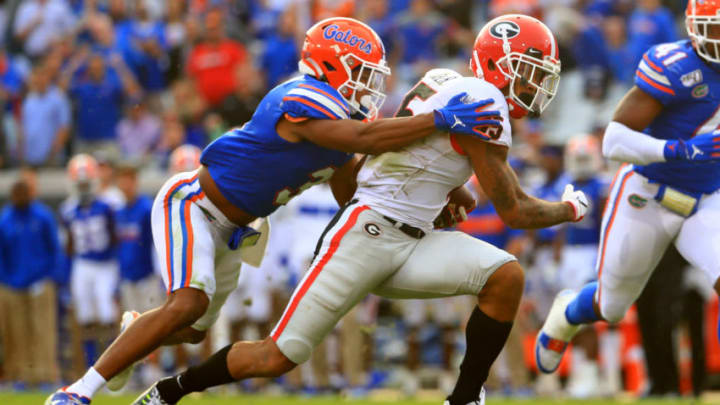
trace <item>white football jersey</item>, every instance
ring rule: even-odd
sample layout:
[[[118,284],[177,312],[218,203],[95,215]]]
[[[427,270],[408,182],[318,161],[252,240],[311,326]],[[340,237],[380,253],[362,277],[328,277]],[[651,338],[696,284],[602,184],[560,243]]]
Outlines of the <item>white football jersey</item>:
[[[467,182],[473,171],[471,162],[448,132],[438,132],[396,152],[388,152],[375,156],[369,156],[357,177],[358,183],[356,198],[380,213],[396,220],[428,231],[432,229],[432,223],[447,202],[449,192]],[[398,115],[411,115],[429,112],[445,106],[449,100],[465,91],[472,100],[493,99],[494,103],[485,110],[498,110],[503,118],[502,131],[497,139],[485,141],[507,146],[511,146],[511,130],[509,120],[508,106],[504,96],[495,86],[481,79],[463,76],[449,69],[433,69],[408,93]]]

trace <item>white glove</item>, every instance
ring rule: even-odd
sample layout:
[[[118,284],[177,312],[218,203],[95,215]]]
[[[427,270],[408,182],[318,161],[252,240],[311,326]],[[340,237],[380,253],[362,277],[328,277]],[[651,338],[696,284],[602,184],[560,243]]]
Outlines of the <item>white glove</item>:
[[[571,205],[575,213],[574,220],[576,222],[580,221],[584,217],[587,212],[589,207],[589,203],[587,198],[582,191],[575,191],[572,184],[567,184],[561,198],[562,201],[567,203]]]

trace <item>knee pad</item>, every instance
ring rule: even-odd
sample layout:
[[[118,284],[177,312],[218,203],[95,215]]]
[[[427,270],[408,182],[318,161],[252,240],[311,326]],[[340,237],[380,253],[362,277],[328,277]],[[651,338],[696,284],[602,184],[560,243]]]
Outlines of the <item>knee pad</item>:
[[[277,345],[281,352],[290,360],[296,364],[301,364],[307,361],[311,356],[313,349],[312,345],[300,339],[291,337],[282,337],[277,341]]]
[[[600,305],[600,311],[602,316],[607,322],[612,323],[617,323],[621,321],[626,313],[630,306],[623,303],[617,302],[609,303],[605,300],[601,300]]]

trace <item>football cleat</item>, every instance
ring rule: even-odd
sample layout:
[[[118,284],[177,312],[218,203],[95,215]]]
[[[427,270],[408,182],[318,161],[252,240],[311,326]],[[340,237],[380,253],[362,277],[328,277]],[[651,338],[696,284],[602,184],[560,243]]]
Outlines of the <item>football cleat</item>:
[[[109,390],[113,391],[117,391],[123,388],[127,383],[129,379],[132,374],[135,364],[133,364],[109,380],[106,385]],[[121,320],[120,329],[120,334],[122,334],[127,327],[141,315],[136,311],[125,311],[122,316]]]
[[[537,368],[544,373],[553,373],[558,367],[569,342],[577,332],[581,325],[573,325],[569,323],[565,315],[566,310],[569,304],[577,295],[576,291],[568,290],[563,290],[557,294],[544,324],[536,339],[535,346],[535,353]]]
[[[167,402],[161,397],[160,393],[157,388],[158,383],[156,382],[147,390],[140,395],[131,405],[174,405],[168,402]]]
[[[44,403],[44,405],[89,405],[92,399],[73,393],[65,391],[67,387],[63,387],[48,397]]]
[[[483,386],[482,388],[478,399],[467,404],[468,405],[485,405],[485,390]],[[444,403],[444,405],[450,405],[450,403],[447,399]]]

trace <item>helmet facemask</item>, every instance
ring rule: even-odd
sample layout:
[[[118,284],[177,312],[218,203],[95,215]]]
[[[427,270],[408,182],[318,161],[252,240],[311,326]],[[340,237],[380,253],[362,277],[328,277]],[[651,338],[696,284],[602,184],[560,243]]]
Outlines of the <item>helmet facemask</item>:
[[[531,49],[525,54],[511,52],[498,61],[498,67],[501,73],[510,80],[509,95],[521,107],[534,114],[541,114],[547,107],[556,95],[559,83],[560,62],[548,56],[541,59],[530,54],[535,50]],[[519,92],[518,87],[531,90]]]
[[[385,89],[385,80],[392,73],[384,59],[377,64],[362,60],[351,54],[341,56],[340,60],[343,67],[347,71],[348,79],[337,90],[349,104],[354,113],[359,113],[371,122],[378,117],[379,111],[386,98]]]
[[[720,63],[720,16],[702,16],[688,15],[686,18],[686,27],[689,37],[693,40],[697,53],[705,60],[712,63]]]
[[[566,170],[570,173],[574,180],[587,180],[596,174],[600,169],[596,157],[585,151],[578,153],[570,154],[570,156],[566,156],[565,161]]]

